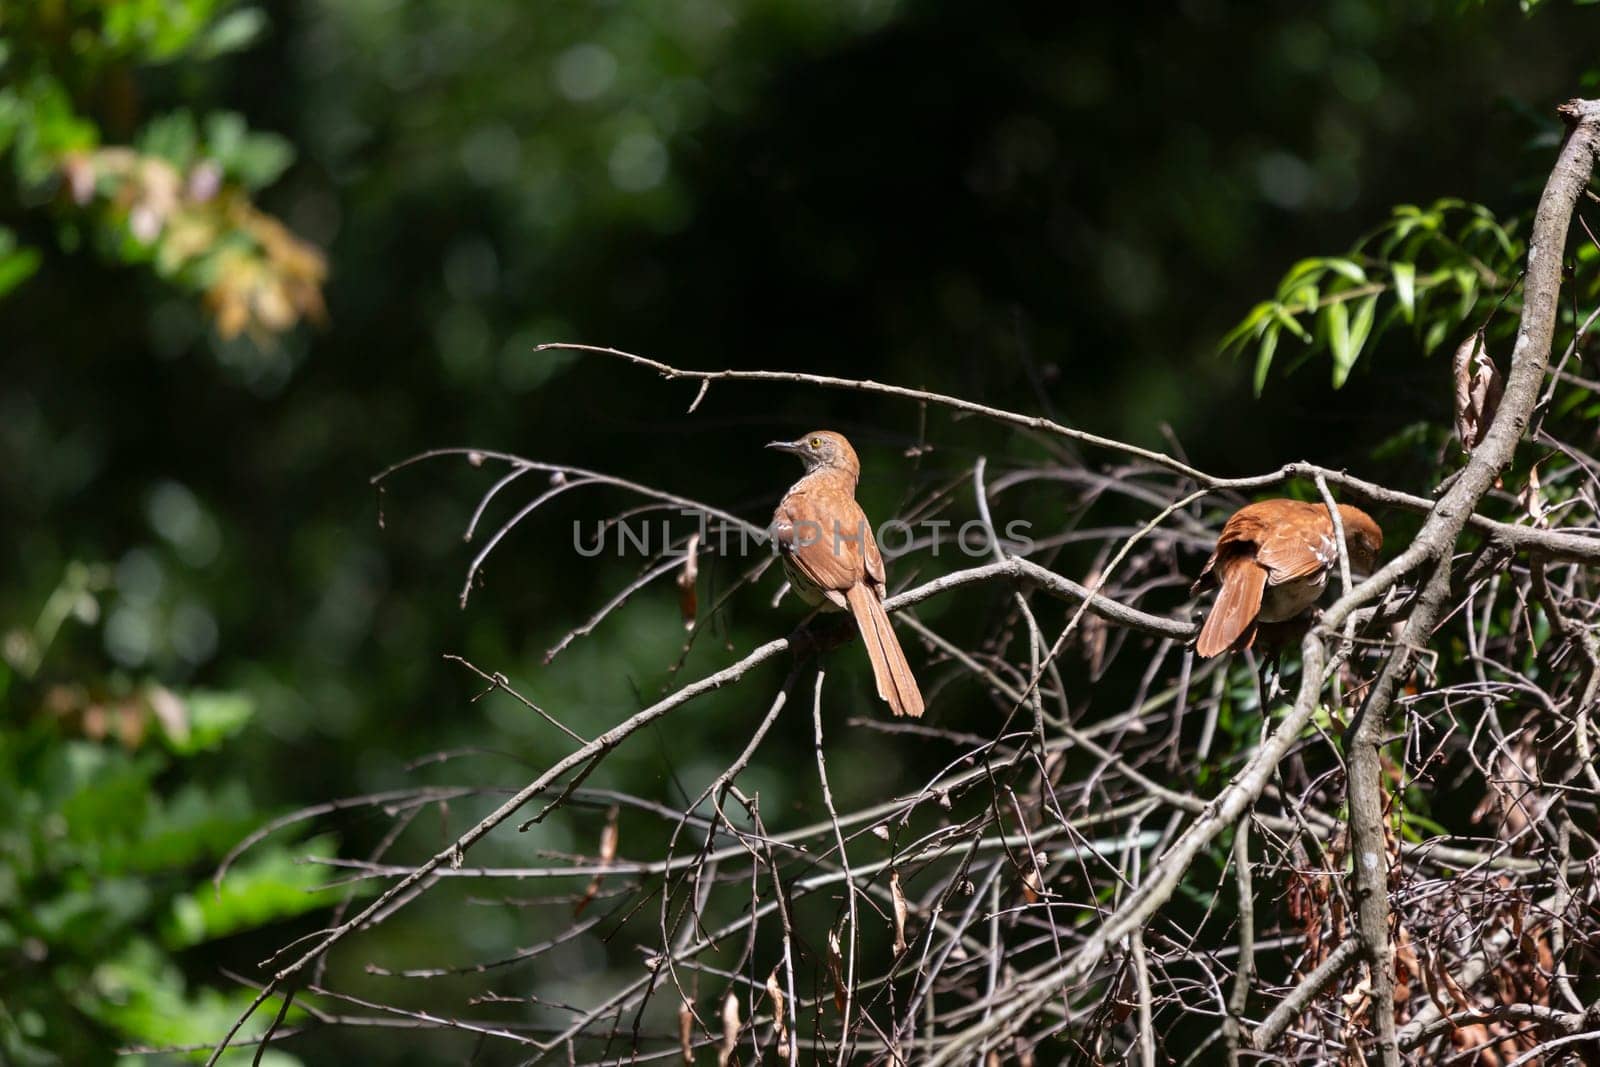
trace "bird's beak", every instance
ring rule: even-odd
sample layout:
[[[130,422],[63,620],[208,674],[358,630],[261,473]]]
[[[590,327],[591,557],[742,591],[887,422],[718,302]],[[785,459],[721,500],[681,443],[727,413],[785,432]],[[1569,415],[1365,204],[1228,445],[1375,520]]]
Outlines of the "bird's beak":
[[[804,450],[805,446],[803,441],[774,441],[766,444],[765,448],[793,454],[801,454]]]

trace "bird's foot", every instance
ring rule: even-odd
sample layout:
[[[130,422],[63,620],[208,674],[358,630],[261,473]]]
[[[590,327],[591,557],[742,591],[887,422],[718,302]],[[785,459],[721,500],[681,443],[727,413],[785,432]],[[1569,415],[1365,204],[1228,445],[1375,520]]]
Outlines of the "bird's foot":
[[[800,624],[788,637],[790,647],[797,659],[802,660],[815,657],[841,646],[856,636],[856,628],[852,620],[847,619],[835,621],[820,619],[815,613]]]

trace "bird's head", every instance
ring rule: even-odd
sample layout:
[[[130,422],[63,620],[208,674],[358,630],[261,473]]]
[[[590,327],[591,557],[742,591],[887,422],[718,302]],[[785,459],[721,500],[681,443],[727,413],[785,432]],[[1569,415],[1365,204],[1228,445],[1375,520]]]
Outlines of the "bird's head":
[[[1383,541],[1382,530],[1374,520],[1362,510],[1349,505],[1339,505],[1339,511],[1352,571],[1365,575],[1376,569],[1378,557]]]
[[[793,454],[800,458],[807,472],[825,469],[846,471],[854,478],[859,479],[860,465],[854,449],[840,433],[818,429],[794,441],[773,441],[764,447]]]

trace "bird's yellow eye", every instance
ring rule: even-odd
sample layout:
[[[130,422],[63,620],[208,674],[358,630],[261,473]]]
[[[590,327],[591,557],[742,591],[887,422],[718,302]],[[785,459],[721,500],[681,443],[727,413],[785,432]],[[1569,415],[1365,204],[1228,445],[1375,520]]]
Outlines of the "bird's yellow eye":
[[[821,437],[812,437],[808,442],[810,447],[814,449],[820,448],[821,444]]]

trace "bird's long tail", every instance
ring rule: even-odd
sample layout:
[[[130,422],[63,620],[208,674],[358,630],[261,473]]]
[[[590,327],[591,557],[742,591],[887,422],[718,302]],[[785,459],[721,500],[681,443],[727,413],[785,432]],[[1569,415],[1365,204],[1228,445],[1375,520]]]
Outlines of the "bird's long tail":
[[[1219,569],[1219,592],[1202,628],[1195,647],[1196,653],[1204,658],[1214,656],[1235,646],[1248,647],[1253,640],[1256,621],[1261,607],[1267,576],[1266,570],[1251,559],[1235,559]]]
[[[865,584],[859,583],[846,592],[846,598],[859,630],[873,667],[878,693],[896,716],[920,717],[924,709],[923,698],[883,604],[875,592]]]

